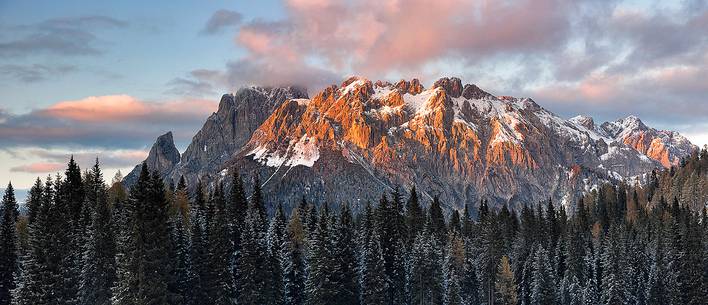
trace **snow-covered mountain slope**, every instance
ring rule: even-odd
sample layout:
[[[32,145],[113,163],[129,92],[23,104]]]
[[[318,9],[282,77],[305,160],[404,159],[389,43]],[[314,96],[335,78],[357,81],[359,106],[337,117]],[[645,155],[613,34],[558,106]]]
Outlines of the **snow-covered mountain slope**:
[[[668,167],[678,164],[682,158],[698,148],[678,132],[665,130],[659,130],[648,127],[636,116],[629,116],[613,122],[606,122],[602,124],[600,128],[607,135],[616,141],[621,142],[631,147],[653,159],[659,161],[663,166]]]
[[[663,155],[626,143],[640,130],[645,137],[665,135],[642,125],[604,123],[598,128],[591,118],[581,116],[566,120],[541,107],[531,99],[492,95],[471,84],[463,85],[458,78],[442,78],[426,89],[417,80],[374,83],[362,77],[351,77],[338,86],[328,87],[313,97],[280,95],[281,100],[270,99],[272,110],[250,134],[248,139],[229,148],[197,159],[210,167],[196,166],[194,152],[183,155],[179,164],[166,177],[175,180],[181,175],[208,180],[220,179],[219,173],[236,167],[244,176],[258,175],[273,202],[293,203],[304,194],[312,199],[331,203],[372,201],[395,185],[416,186],[428,197],[440,195],[449,208],[460,209],[467,203],[476,203],[483,197],[493,202],[517,205],[553,198],[569,206],[581,194],[602,181],[621,179],[641,175],[662,164],[654,157]],[[226,124],[211,118],[189,147],[202,147],[202,143],[222,139],[241,120],[250,119],[248,113]],[[664,154],[679,157],[689,153],[683,147]],[[680,135],[673,133],[671,139],[679,139]]]

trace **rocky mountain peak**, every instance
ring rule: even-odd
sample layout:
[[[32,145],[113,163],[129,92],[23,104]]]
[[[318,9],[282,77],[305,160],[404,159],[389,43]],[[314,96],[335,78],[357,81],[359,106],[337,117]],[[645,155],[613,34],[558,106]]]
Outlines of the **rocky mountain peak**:
[[[634,115],[630,115],[625,118],[615,121],[615,123],[621,126],[625,129],[640,130],[645,130],[649,128],[643,123],[641,119]]]
[[[453,98],[457,98],[461,96],[463,92],[463,88],[461,80],[456,77],[447,78],[449,77],[444,77],[439,79],[434,83],[433,88],[441,87],[446,91],[449,96]]]
[[[684,137],[674,131],[659,130],[649,127],[643,123],[641,119],[633,115],[611,122],[606,122],[601,125],[601,128],[607,135],[615,140],[633,148],[644,155],[661,163],[664,167],[668,167],[679,164],[681,158],[689,154],[698,148]]]
[[[635,116],[597,126],[591,117],[581,116],[566,120],[539,106],[532,99],[493,95],[472,84],[465,84],[456,77],[440,78],[428,90],[416,79],[373,83],[364,77],[354,76],[324,89],[309,100],[305,92],[292,87],[270,88],[250,87],[223,96],[218,112],[211,115],[166,178],[175,182],[182,174],[190,183],[200,179],[208,182],[219,181],[233,166],[246,175],[259,175],[264,189],[271,188],[272,202],[292,202],[304,194],[318,202],[363,202],[376,199],[376,192],[360,193],[358,185],[384,192],[396,185],[416,185],[428,199],[437,194],[454,209],[461,208],[463,202],[478,202],[482,197],[494,202],[515,205],[552,198],[565,204],[572,204],[581,193],[604,179],[621,179],[643,174],[661,164],[670,164],[685,154],[691,143],[684,145],[680,136],[651,130],[620,138],[608,135],[603,126],[615,133],[647,127]]]
[[[584,127],[589,130],[595,130],[596,126],[592,117],[584,115],[579,115],[569,119],[569,121],[573,122],[579,125]]]
[[[156,171],[163,175],[172,170],[175,165],[180,162],[180,154],[175,145],[172,132],[171,131],[162,135],[157,138],[144,162],[148,167],[150,171]],[[125,178],[126,184],[131,185],[135,180],[136,182],[140,173],[142,164],[138,164]]]
[[[463,97],[469,99],[482,99],[495,97],[493,95],[481,89],[477,86],[473,84],[466,84],[463,89],[462,94]]]
[[[413,95],[421,93],[424,89],[420,82],[417,78],[413,78],[413,79],[409,81],[403,80],[398,81],[394,86],[401,94],[406,93],[413,94]]]

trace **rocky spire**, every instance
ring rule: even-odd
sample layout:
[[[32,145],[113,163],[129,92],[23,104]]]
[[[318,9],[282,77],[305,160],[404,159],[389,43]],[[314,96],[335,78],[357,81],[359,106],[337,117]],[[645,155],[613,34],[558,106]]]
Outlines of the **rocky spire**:
[[[180,154],[175,145],[172,132],[171,131],[162,135],[157,138],[144,162],[151,171],[157,171],[163,176],[170,172],[180,160]],[[141,165],[137,165],[123,180],[126,185],[132,185],[133,182],[136,181],[140,173]]]

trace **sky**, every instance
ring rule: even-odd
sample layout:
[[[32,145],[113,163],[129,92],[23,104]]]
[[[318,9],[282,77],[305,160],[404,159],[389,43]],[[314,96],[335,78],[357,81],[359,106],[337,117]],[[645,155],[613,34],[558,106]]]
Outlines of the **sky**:
[[[181,152],[209,115],[216,110],[221,95],[249,85],[303,85],[313,94],[326,85],[339,83],[349,75],[361,75],[373,80],[419,79],[428,86],[441,76],[457,76],[494,94],[533,98],[540,105],[566,118],[579,114],[592,115],[597,123],[637,114],[648,126],[679,131],[700,147],[708,142],[708,1],[592,0],[436,0],[372,0],[350,1],[325,0],[159,1],[74,1],[0,0],[0,186],[11,181],[16,188],[27,189],[36,178],[62,171],[71,153],[83,168],[89,168],[98,157],[108,181],[119,170],[125,173],[144,159],[156,137],[171,130]]]

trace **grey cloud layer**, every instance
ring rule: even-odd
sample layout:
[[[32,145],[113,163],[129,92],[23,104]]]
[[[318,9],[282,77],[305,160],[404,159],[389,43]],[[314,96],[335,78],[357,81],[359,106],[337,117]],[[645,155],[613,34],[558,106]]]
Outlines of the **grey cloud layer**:
[[[39,54],[46,54],[78,56],[85,55],[98,55],[104,52],[97,44],[101,39],[93,32],[99,29],[127,27],[127,22],[104,16],[83,16],[79,17],[50,19],[36,24],[15,26],[6,26],[0,29],[7,33],[13,33],[12,37],[0,42],[0,55],[7,57],[21,57]]]
[[[230,28],[240,24],[243,20],[243,16],[239,13],[234,11],[224,9],[220,9],[213,14],[207,22],[205,26],[200,33],[205,34],[215,34],[220,32],[228,28]]]

